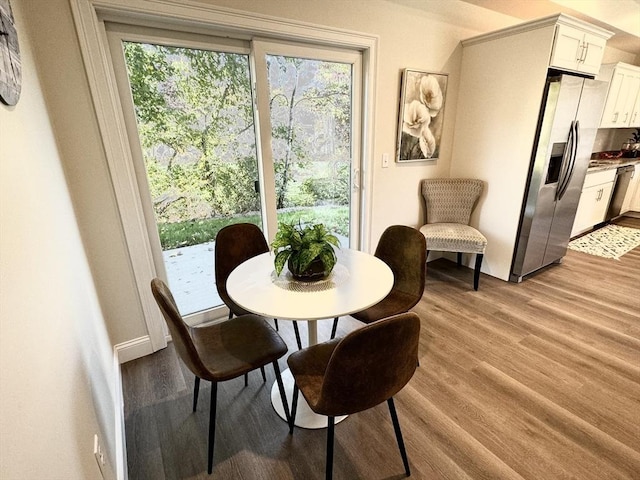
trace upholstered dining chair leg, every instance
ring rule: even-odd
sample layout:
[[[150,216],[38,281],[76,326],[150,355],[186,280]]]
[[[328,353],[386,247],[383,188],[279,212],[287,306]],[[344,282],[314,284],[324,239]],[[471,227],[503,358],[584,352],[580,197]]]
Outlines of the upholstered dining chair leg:
[[[292,422],[291,421],[291,417],[288,405],[285,391],[278,362],[277,360],[272,362],[275,373],[276,379],[278,386],[281,399],[285,413],[285,416],[288,423]]]
[[[260,367],[261,372],[263,380],[263,383],[266,383],[266,375],[265,370],[263,365],[262,367]]]
[[[297,411],[297,407],[299,391],[298,387],[294,384],[293,394],[292,398],[292,402],[290,418],[289,425],[289,434],[293,434],[295,419]]]
[[[278,321],[275,317],[274,320],[274,322],[276,330],[277,331],[279,331]]]
[[[210,409],[209,424],[208,447],[208,474],[211,474],[213,469],[213,457],[215,437],[215,424],[216,418],[217,396],[217,382],[211,382],[211,392]]]
[[[462,264],[462,252],[457,252],[457,265],[459,268]]]
[[[334,435],[335,417],[331,416],[328,416],[327,443],[326,471],[326,480],[331,480],[332,478],[333,459],[334,439]]]
[[[247,387],[248,385],[248,373],[245,373],[244,376],[244,386]]]
[[[193,406],[193,412],[196,412],[197,405],[199,392],[200,382],[200,377],[196,376],[195,377],[194,387]]]
[[[338,323],[339,317],[335,317],[334,320],[330,339],[334,339],[336,334]]]
[[[300,337],[299,328],[297,322],[298,321],[293,321],[293,325],[296,338],[297,345],[300,351],[300,349],[302,349],[301,339]]]
[[[482,263],[483,259],[483,254],[476,254],[475,264],[474,277],[474,290],[477,291],[478,289],[480,273]]]
[[[410,469],[408,460],[398,419],[394,404],[393,397],[390,397],[387,401],[395,432],[397,441],[405,469],[406,477],[410,476]]]

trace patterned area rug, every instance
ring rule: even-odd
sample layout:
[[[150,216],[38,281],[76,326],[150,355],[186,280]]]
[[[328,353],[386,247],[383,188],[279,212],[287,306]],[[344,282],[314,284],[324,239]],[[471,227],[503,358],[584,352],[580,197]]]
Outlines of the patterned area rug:
[[[570,249],[589,254],[618,260],[621,256],[640,245],[640,229],[633,228],[614,225],[609,225],[571,241],[568,245],[569,250]]]

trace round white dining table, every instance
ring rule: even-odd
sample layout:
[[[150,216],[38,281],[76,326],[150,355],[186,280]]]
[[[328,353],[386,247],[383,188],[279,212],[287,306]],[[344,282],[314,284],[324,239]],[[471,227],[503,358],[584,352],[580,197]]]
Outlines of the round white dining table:
[[[328,319],[351,314],[365,309],[379,302],[392,290],[394,279],[393,274],[389,266],[373,255],[351,249],[336,249],[337,262],[331,274],[325,279],[314,282],[303,282],[293,279],[285,267],[280,276],[276,276],[274,268],[274,255],[270,253],[261,254],[246,261],[233,270],[227,281],[227,290],[232,300],[245,309],[256,314],[281,320],[307,321],[308,327],[308,342],[310,346],[317,343],[317,320]],[[327,424],[327,417],[313,413],[301,395],[298,404],[295,425],[305,428],[325,428]],[[281,418],[286,418],[277,385],[273,385],[271,396],[273,407]],[[291,403],[294,381],[292,374],[287,368],[282,374],[289,406]],[[337,417],[335,423],[347,417]]]

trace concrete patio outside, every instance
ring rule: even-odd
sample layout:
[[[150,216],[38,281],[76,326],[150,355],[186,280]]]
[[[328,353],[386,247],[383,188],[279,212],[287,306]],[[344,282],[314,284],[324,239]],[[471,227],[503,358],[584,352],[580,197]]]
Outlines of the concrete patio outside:
[[[167,250],[163,252],[164,259],[169,285],[182,315],[186,315],[212,308],[223,303],[218,294],[215,284],[214,261],[214,252],[215,242],[208,242],[202,244]],[[340,241],[341,246],[345,247],[349,245],[348,238],[340,235],[336,235]]]

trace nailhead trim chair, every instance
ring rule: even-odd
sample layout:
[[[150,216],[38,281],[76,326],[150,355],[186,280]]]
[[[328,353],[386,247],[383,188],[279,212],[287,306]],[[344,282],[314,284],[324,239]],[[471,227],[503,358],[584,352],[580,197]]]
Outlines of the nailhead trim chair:
[[[230,311],[229,318],[249,313],[233,301],[228,294],[226,285],[228,277],[237,266],[249,259],[269,251],[269,247],[263,233],[258,226],[248,223],[239,223],[224,227],[217,233],[215,244],[215,269],[216,285],[219,295]],[[301,340],[297,322],[293,320],[293,325],[298,349],[302,348]],[[278,320],[274,319],[277,330],[278,328]]]
[[[195,376],[193,411],[196,411],[199,388],[201,378],[211,382],[211,391],[208,445],[208,473],[212,474],[217,398],[217,384],[243,375],[250,371],[272,363],[287,420],[291,419],[278,363],[278,359],[284,356],[288,350],[286,344],[274,329],[260,316],[251,314],[241,315],[236,318],[212,325],[194,328],[185,323],[179,312],[172,294],[167,284],[156,278],[151,281],[152,292],[169,328],[178,355]]]
[[[426,245],[425,238],[417,229],[402,225],[392,225],[383,232],[375,251],[375,256],[385,262],[390,268],[394,275],[394,284],[390,293],[378,303],[362,311],[354,313],[351,316],[364,323],[369,323],[387,317],[408,311],[420,301],[424,292],[426,265]],[[338,319],[334,319],[331,338],[335,337]]]
[[[299,390],[315,413],[328,416],[326,471],[326,480],[332,479],[335,416],[355,414],[387,401],[406,475],[411,474],[393,398],[411,379],[417,367],[420,320],[417,314],[408,312],[374,322],[352,332],[342,338],[315,345],[291,354],[287,361],[295,381],[289,425],[291,434],[293,433]]]
[[[478,290],[480,271],[487,240],[479,231],[469,225],[471,215],[484,188],[483,181],[474,179],[426,179],[421,181],[421,190],[424,202],[426,214],[426,223],[420,229],[426,240],[427,251],[457,252],[457,265],[461,265],[462,253],[475,254],[474,290]]]

